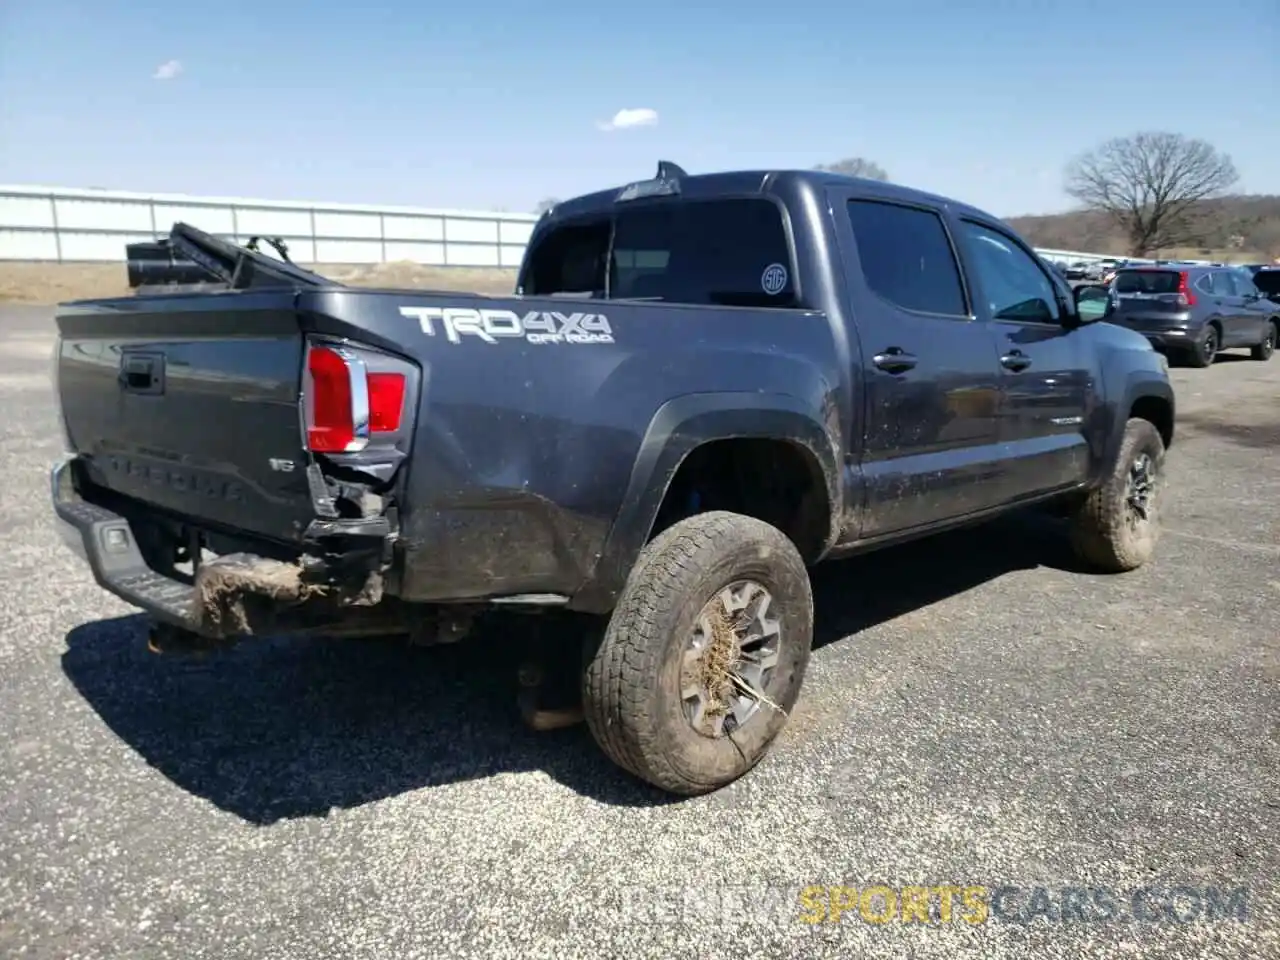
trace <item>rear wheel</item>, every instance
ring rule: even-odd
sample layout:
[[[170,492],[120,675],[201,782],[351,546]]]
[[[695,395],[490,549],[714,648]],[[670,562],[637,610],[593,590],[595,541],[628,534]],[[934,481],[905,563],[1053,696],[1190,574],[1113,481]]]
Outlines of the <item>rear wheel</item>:
[[[1262,342],[1252,348],[1251,355],[1254,360],[1265,361],[1270,359],[1274,352],[1277,342],[1280,338],[1280,321],[1274,319],[1269,322]]]
[[[1072,518],[1071,536],[1074,550],[1085,562],[1102,571],[1114,573],[1133,570],[1147,562],[1153,554],[1160,532],[1159,504],[1165,449],[1160,433],[1150,421],[1134,418],[1128,421],[1117,460],[1105,482],[1089,494]]]
[[[1202,368],[1211,365],[1220,349],[1220,336],[1215,326],[1206,326],[1200,337],[1193,346],[1188,358],[1191,365],[1195,367]]]
[[[764,756],[798,698],[812,643],[813,605],[807,570],[794,544],[775,527],[753,518],[726,512],[709,512],[676,523],[644,547],[597,649],[590,652],[584,679],[584,706],[588,725],[601,748],[615,763],[664,790],[685,796],[709,792],[742,776]]]

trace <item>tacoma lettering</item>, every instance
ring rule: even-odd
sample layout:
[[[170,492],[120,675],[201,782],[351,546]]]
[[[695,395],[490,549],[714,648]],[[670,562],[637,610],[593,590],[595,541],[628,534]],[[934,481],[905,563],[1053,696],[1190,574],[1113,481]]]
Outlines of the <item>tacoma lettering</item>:
[[[243,488],[239,483],[209,476],[193,471],[151,463],[142,462],[118,456],[111,456],[105,459],[106,467],[113,472],[151,485],[170,489],[179,493],[194,493],[211,499],[238,502],[244,499]]]

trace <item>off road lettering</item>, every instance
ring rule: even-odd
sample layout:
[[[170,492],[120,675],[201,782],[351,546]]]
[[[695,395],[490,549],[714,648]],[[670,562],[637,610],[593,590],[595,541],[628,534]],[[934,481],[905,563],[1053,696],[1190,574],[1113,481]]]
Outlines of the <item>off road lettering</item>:
[[[504,339],[522,339],[531,344],[590,344],[615,342],[606,315],[585,312],[563,313],[555,311],[529,311],[522,316],[510,310],[449,307],[402,307],[398,308],[403,316],[417,321],[424,334],[432,337],[442,335],[452,344],[461,344],[464,337],[473,337],[494,345]]]

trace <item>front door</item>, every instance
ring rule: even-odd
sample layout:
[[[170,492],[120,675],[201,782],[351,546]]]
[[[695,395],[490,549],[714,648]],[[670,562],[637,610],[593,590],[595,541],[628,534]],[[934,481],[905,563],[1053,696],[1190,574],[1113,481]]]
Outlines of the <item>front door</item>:
[[[859,464],[866,496],[859,537],[869,538],[945,521],[982,510],[1000,501],[1003,482],[997,423],[1000,376],[991,324],[973,319],[946,223],[935,209],[849,193],[836,200],[846,213],[837,219],[851,307],[863,360],[853,375],[864,384],[864,433]]]
[[[1007,447],[1011,492],[1019,498],[1074,486],[1088,477],[1090,459],[1086,428],[1097,386],[1093,364],[1081,330],[1065,325],[1056,287],[1036,257],[1015,237],[991,224],[963,218],[959,222],[963,253],[974,284],[978,315],[993,323],[1001,372],[1000,439]]]
[[[1276,305],[1265,298],[1253,281],[1240,270],[1225,271],[1231,275],[1234,289],[1240,301],[1240,340],[1234,345],[1252,347],[1262,342],[1264,338]]]

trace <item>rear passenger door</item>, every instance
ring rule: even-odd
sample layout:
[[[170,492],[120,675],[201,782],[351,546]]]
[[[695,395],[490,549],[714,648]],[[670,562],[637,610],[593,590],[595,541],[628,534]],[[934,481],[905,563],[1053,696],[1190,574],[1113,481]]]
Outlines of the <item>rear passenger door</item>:
[[[1000,373],[991,325],[973,318],[950,234],[938,209],[838,189],[831,192],[850,313],[861,350],[852,381],[863,384],[864,428],[859,466],[865,491],[861,538],[869,538],[941,522],[983,510],[1002,501],[1005,487],[996,420]]]
[[[1211,275],[1215,301],[1218,306],[1223,327],[1222,347],[1237,347],[1250,343],[1253,323],[1248,304],[1236,280],[1235,272],[1230,270],[1212,270]]]
[[[1086,347],[1087,331],[1066,325],[1058,288],[1041,262],[1020,240],[998,225],[962,216],[958,221],[962,250],[973,285],[976,314],[993,325],[1001,368],[1000,439],[1005,446],[1012,495],[1026,498],[1075,485],[1088,478],[1090,457],[1085,425],[1093,408],[1099,373],[1094,367],[1094,352]]]

